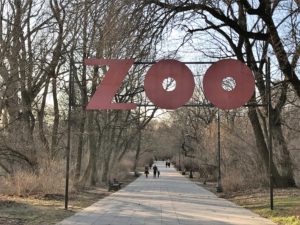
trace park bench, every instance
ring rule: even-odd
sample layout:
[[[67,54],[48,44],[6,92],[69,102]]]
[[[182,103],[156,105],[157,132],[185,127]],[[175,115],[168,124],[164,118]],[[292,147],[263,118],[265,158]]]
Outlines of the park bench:
[[[117,191],[122,188],[121,187],[122,184],[124,184],[120,182],[115,179],[111,182],[112,181],[109,181],[108,190],[109,191],[113,191],[111,190]]]

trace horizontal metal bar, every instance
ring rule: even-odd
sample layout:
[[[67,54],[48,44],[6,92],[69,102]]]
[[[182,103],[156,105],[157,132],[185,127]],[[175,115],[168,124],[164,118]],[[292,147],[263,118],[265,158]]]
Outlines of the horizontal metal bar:
[[[183,62],[181,63],[194,65],[201,64],[212,64],[217,62],[219,61],[212,61],[214,62],[210,61],[185,61],[187,62]],[[154,64],[160,61],[137,61],[133,63],[135,64],[133,65],[147,65]],[[84,62],[82,61],[77,61],[73,62],[73,64],[84,64]],[[255,63],[259,63],[261,61],[254,61]],[[247,63],[246,61],[245,63]]]
[[[209,103],[204,103],[200,104],[201,103],[197,104],[187,104],[180,107],[216,107],[213,104]],[[267,106],[267,104],[247,104],[243,105],[243,107],[258,107]],[[157,107],[156,105],[152,104],[145,104],[137,103],[136,105],[139,107]],[[84,105],[78,104],[73,104],[70,106],[75,107],[81,107]]]
[[[216,107],[213,104],[209,103],[203,103],[201,104],[187,104],[180,107]],[[259,107],[266,106],[266,104],[247,104],[245,105],[241,106],[243,107]],[[139,107],[157,107],[156,105],[152,104],[135,104]]]
[[[181,63],[188,64],[212,64],[218,61],[213,62],[205,61],[196,61],[194,62],[183,62]],[[138,61],[133,63],[136,65],[141,65],[154,64],[158,62],[159,61],[146,62],[148,61]]]
[[[188,64],[196,64],[194,65],[201,64],[213,64],[220,61],[220,60],[216,61],[212,61],[214,62],[210,61],[189,61],[183,62],[181,63]],[[150,64],[154,64],[158,62],[159,61],[150,61],[152,62],[148,61],[150,62],[146,61],[137,61],[133,63],[136,65],[141,65]],[[254,61],[252,62],[258,63],[261,61]],[[245,63],[249,63],[247,62],[249,61],[245,62]]]
[[[247,105],[243,105],[243,107],[258,107],[267,106],[267,104],[245,104]]]
[[[208,103],[209,104],[204,104],[205,103],[201,104],[187,104],[180,107],[214,107],[213,105]],[[139,107],[157,107],[156,105],[152,104],[135,104]]]
[[[212,64],[216,62],[219,62],[217,61],[213,62],[205,61],[186,61],[188,62],[183,62],[181,63],[188,64]],[[154,64],[160,61],[137,61],[133,63],[135,64],[133,65],[143,65]],[[73,64],[84,64],[84,62],[82,61],[77,61],[73,62]]]

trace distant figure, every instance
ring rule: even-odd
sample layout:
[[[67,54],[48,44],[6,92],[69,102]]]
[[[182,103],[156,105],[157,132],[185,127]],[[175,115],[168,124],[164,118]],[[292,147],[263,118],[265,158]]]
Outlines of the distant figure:
[[[146,176],[147,179],[148,177],[149,171],[149,167],[147,166],[145,166],[145,172],[144,172]]]
[[[168,161],[166,161],[166,169],[168,166]]]
[[[170,167],[170,160],[168,159],[166,163],[167,167],[171,168]]]
[[[153,176],[155,179],[158,169],[156,165],[154,165],[153,168]]]
[[[160,172],[161,171],[157,170],[158,179],[160,176]]]

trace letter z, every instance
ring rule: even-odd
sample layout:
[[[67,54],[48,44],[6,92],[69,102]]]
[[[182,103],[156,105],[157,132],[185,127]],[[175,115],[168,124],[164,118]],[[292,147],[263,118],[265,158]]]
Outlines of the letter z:
[[[99,59],[91,58],[89,59],[85,59],[84,62],[85,65],[94,66],[98,65],[99,66],[105,66],[105,65],[109,66],[109,69],[102,81],[97,88],[86,108],[87,110],[104,109],[135,109],[137,104],[131,103],[112,103],[112,100],[122,83],[127,73],[134,62],[132,59],[121,59],[123,60],[115,59]]]

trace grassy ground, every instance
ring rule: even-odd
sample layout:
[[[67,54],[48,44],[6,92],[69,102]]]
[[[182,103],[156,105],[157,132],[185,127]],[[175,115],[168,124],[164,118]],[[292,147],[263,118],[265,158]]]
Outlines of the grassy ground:
[[[271,220],[277,224],[282,225],[300,225],[300,188],[274,189],[274,210],[270,209],[269,191],[267,188],[265,189],[244,190],[239,192],[224,193],[216,193],[216,183],[209,182],[205,185],[204,185],[196,179],[192,179],[198,184],[213,192],[220,197],[225,198],[260,215]]]
[[[26,198],[15,196],[8,196],[0,195],[0,225],[49,225],[57,223],[65,218],[70,216],[84,208],[87,207],[100,199],[105,197],[112,193],[104,187],[96,187],[98,188],[89,189],[74,193],[71,194],[69,204],[69,210],[64,210],[64,197],[61,195],[43,195],[31,196]],[[133,181],[136,178],[131,174],[126,180],[122,181],[125,185]]]
[[[300,189],[292,188],[287,189],[276,189],[274,192],[274,210],[271,210],[270,207],[269,192],[266,190],[253,190],[252,193],[247,193],[228,196],[224,196],[229,200],[232,201],[244,207],[249,209],[262,216],[270,219],[276,223],[282,225],[300,225]]]

